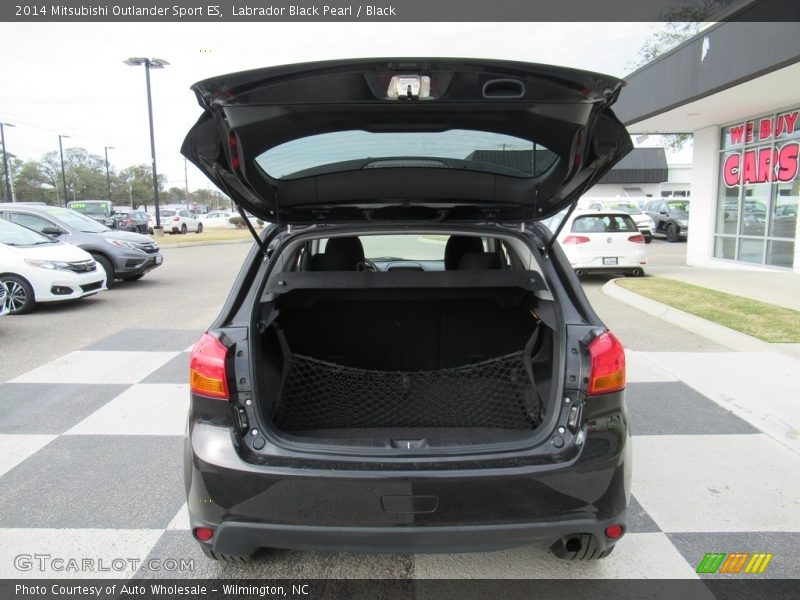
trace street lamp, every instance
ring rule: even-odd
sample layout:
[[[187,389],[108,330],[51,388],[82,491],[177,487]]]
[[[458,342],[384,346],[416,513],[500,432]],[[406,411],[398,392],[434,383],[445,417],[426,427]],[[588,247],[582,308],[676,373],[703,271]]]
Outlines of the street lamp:
[[[156,58],[133,57],[124,61],[124,64],[131,66],[139,66],[144,65],[145,68],[149,123],[153,180],[155,213],[156,220],[155,227],[156,230],[161,230],[158,188],[156,158],[154,137],[153,118],[150,79],[150,69],[160,69],[170,64],[167,61]]]
[[[108,149],[116,149],[112,146],[104,146],[105,156],[105,163],[107,182],[107,197],[110,203],[111,201],[111,196],[110,177],[109,170]]]
[[[13,124],[0,122],[0,143],[3,155],[3,161],[7,198],[14,202],[15,200],[11,183],[9,169],[8,159],[5,142],[4,126],[15,127]]]
[[[186,200],[187,210],[189,210],[189,201],[188,178],[188,173],[187,160],[184,156],[184,163],[185,185],[185,194]]]
[[[60,134],[58,135],[59,141],[60,160],[61,166],[62,176],[62,180],[64,196],[64,206],[66,206],[67,200],[67,190],[65,172],[64,160],[62,138],[69,138],[72,136]]]

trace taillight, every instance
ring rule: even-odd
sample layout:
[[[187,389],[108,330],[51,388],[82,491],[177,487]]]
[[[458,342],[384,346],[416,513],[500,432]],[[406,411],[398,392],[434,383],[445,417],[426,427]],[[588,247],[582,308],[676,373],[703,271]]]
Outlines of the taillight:
[[[579,244],[586,243],[590,242],[590,238],[585,236],[580,236],[568,235],[562,242],[562,244]]]
[[[643,236],[639,234],[635,235],[633,235],[628,237],[628,241],[636,243],[645,243],[645,240]]]
[[[174,216],[172,220],[175,221],[179,221],[180,219],[180,217],[176,215],[177,216]]]
[[[596,337],[589,345],[588,349],[591,355],[590,378],[588,389],[588,395],[594,395],[604,394],[622,390],[625,386],[625,359],[624,348],[618,339],[611,332],[606,332]]]
[[[190,383],[191,391],[199,395],[222,399],[229,399],[229,392],[227,382],[225,364],[227,349],[217,338],[205,332],[192,349],[190,361]]]
[[[240,166],[240,160],[238,154],[238,143],[235,134],[231,133],[229,136],[229,146],[231,161],[231,167],[235,170],[239,170]]]

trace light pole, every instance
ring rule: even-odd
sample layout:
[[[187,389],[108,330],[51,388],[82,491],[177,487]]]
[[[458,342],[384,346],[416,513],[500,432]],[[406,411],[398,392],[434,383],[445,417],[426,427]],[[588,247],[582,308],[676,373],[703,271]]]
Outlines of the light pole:
[[[146,85],[148,108],[151,151],[154,194],[155,218],[156,218],[155,229],[160,232],[161,228],[158,189],[156,157],[154,137],[153,116],[150,80],[150,69],[160,69],[170,64],[167,61],[156,58],[133,57],[124,61],[124,64],[131,66],[137,66],[144,65],[146,77]]]
[[[189,201],[188,178],[188,173],[187,160],[184,156],[184,164],[185,186],[185,194],[186,198],[187,210],[189,210]]]
[[[112,146],[104,146],[105,156],[105,163],[107,182],[107,198],[111,204],[111,196],[110,177],[109,170],[108,149],[116,149]]]
[[[67,200],[67,191],[65,171],[63,149],[62,138],[69,138],[72,136],[60,134],[58,135],[59,141],[60,160],[61,166],[62,176],[62,180],[64,196],[64,206],[66,206]]]
[[[15,127],[13,124],[0,122],[0,143],[2,148],[6,190],[7,197],[11,202],[15,201],[13,190],[11,183],[8,159],[5,142],[4,126]]]

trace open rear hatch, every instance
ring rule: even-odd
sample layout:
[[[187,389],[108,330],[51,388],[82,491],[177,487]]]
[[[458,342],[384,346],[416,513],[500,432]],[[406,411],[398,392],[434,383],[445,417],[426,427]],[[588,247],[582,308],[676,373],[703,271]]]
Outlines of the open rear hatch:
[[[509,61],[414,58],[334,61],[266,68],[208,79],[192,86],[205,112],[187,135],[181,152],[242,208],[267,221],[285,223],[434,220],[516,222],[549,217],[574,202],[632,148],[629,135],[610,109],[624,83],[620,79],[579,70]]]
[[[193,86],[204,112],[187,137],[181,151],[239,206],[264,220],[281,224],[348,223],[362,232],[381,233],[389,222],[410,231],[432,227],[447,234],[469,227],[473,236],[496,235],[490,228],[471,228],[474,223],[515,223],[546,218],[572,204],[631,149],[630,137],[610,109],[624,83],[616,78],[577,70],[505,61],[444,59],[380,59],[327,62],[269,68],[208,79]],[[555,424],[566,333],[546,284],[520,253],[517,264],[482,272],[352,272],[354,262],[329,274],[304,268],[296,241],[294,252],[276,247],[281,259],[269,263],[284,285],[268,292],[256,308],[258,323],[265,324],[251,340],[257,401],[262,420],[284,440],[374,451],[426,451],[529,443]],[[506,243],[515,235],[527,254],[528,236],[505,229]],[[333,228],[307,229],[299,236],[322,237]]]

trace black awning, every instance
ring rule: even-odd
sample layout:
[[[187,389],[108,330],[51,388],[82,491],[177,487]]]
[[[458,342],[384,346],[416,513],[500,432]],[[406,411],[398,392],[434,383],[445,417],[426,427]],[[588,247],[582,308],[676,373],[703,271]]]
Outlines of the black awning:
[[[668,166],[664,148],[635,148],[617,164],[601,179],[596,183],[601,184],[661,183],[668,181]]]

